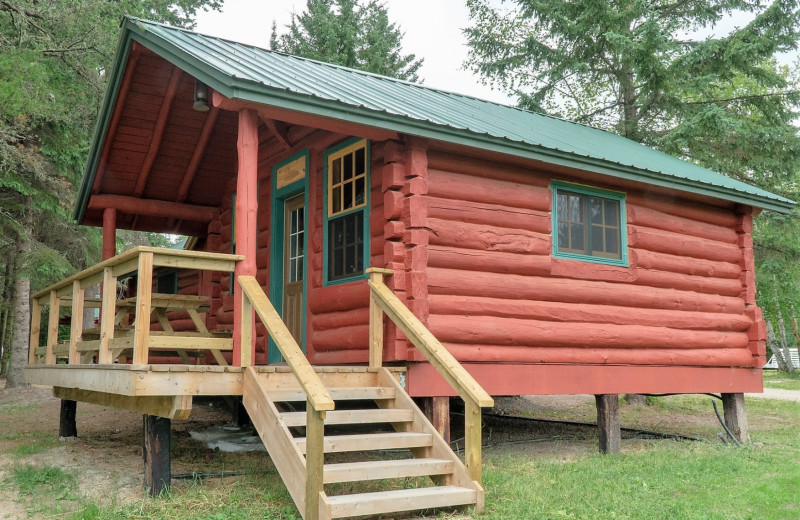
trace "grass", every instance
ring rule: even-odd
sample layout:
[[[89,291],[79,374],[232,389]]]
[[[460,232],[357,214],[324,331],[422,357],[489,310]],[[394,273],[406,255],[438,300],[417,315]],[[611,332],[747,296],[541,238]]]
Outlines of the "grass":
[[[800,371],[795,370],[795,371],[791,373],[776,371],[767,371],[763,371],[765,387],[790,390],[796,390],[800,391]]]

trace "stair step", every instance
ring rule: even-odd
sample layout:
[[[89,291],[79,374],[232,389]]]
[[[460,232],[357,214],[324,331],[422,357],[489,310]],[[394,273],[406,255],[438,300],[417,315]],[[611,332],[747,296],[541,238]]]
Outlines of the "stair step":
[[[413,420],[413,411],[406,409],[368,409],[366,410],[334,410],[326,412],[325,425],[360,424],[391,423],[396,423],[409,422]],[[286,412],[279,414],[288,427],[306,426],[307,415],[304,410],[303,412]]]
[[[452,474],[454,466],[452,460],[422,458],[418,459],[382,460],[375,461],[329,464],[324,466],[324,483],[352,482],[370,480]]]
[[[333,387],[327,389],[331,396],[335,401],[344,400],[372,400],[393,399],[396,393],[394,388],[384,387]],[[271,389],[267,391],[270,399],[276,402],[297,402],[306,401],[307,397],[304,391],[299,388],[283,388],[279,389]]]
[[[386,513],[474,504],[477,499],[476,491],[471,489],[453,486],[438,486],[425,488],[408,489],[327,497],[328,506],[331,514],[329,518],[339,518],[364,515],[370,515]]]
[[[364,434],[329,436],[324,436],[324,453],[340,452],[411,448],[432,446],[432,434],[409,432],[397,432],[395,433],[386,433]],[[294,441],[303,454],[306,450],[306,438],[295,438]]]

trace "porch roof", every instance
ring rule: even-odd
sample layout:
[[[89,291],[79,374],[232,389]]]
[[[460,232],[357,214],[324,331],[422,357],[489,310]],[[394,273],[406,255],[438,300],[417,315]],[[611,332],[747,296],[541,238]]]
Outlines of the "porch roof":
[[[789,212],[795,203],[791,200],[679,159],[609,132],[467,96],[338,66],[288,55],[135,18],[126,18],[123,22],[119,48],[75,210],[75,218],[82,221],[86,209],[132,42],[137,42],[228,98],[347,122],[537,160],[544,162],[782,212]]]

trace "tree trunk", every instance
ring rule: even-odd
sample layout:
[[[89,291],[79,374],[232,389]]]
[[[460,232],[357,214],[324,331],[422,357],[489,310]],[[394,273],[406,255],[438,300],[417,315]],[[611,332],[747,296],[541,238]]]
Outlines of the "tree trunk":
[[[17,259],[15,273],[13,305],[13,322],[11,348],[9,368],[7,376],[7,388],[25,385],[23,370],[28,360],[28,348],[30,337],[30,278],[24,272],[24,265],[31,246],[30,241],[32,226],[32,217],[31,202],[30,197],[26,204],[26,212],[22,221],[23,229],[17,239]]]
[[[774,328],[771,322],[767,321],[766,323],[767,333],[767,343],[771,351],[775,358],[779,370],[783,371],[787,371],[786,363],[775,335]]]
[[[787,368],[787,371],[791,373],[794,369],[794,366],[792,362],[791,354],[788,343],[786,332],[784,319],[782,313],[779,308],[778,317],[778,324],[780,336],[783,357]]]
[[[11,319],[11,302],[13,295],[13,281],[12,277],[15,253],[13,251],[5,263],[2,288],[2,313],[0,313],[0,323],[2,327],[0,334],[0,376],[5,376],[8,369],[8,365],[10,349],[12,320]]]

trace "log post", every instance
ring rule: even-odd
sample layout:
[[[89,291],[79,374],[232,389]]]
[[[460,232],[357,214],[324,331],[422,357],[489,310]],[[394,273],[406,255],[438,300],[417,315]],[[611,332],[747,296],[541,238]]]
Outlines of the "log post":
[[[170,485],[171,473],[170,447],[171,435],[171,419],[148,415],[143,415],[143,457],[145,469],[144,476],[144,484],[149,488],[150,496],[157,496],[168,489]]]
[[[60,413],[59,434],[61,438],[77,437],[76,416],[77,402],[73,400],[62,400],[61,403]]]
[[[319,517],[319,510],[320,494],[323,490],[324,442],[324,420],[325,412],[315,410],[310,400],[307,400],[306,447],[306,478],[305,511],[304,519],[315,519]]]
[[[103,213],[102,242],[102,260],[106,260],[116,255],[116,209],[112,208],[104,208]]]
[[[747,443],[750,441],[749,436],[744,397],[744,393],[723,393],[722,396],[725,423],[728,428],[737,438],[742,443]]]
[[[599,450],[603,453],[620,453],[621,435],[619,419],[619,396],[616,394],[601,394],[595,396],[597,411],[597,417],[599,440]]]
[[[245,345],[241,333],[243,314],[241,288],[238,283],[238,277],[244,275],[257,276],[256,257],[257,212],[258,204],[257,198],[258,180],[258,115],[254,110],[244,109],[239,112],[237,149],[238,153],[237,190],[235,206],[236,238],[235,253],[244,256],[244,260],[237,262],[234,271],[234,307],[233,362],[235,366],[240,366],[243,361],[252,360],[255,346],[255,335],[250,334],[249,344]],[[255,316],[250,311],[250,331],[254,330]],[[241,349],[248,349],[250,353],[243,353]]]
[[[482,478],[482,411],[480,406],[475,402],[470,399],[465,399],[464,403],[465,411],[465,450],[464,452],[465,464],[469,477],[480,484]]]
[[[448,444],[450,440],[450,400],[448,396],[434,396],[421,398],[422,411],[434,427]]]

